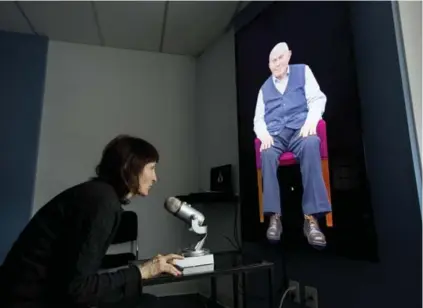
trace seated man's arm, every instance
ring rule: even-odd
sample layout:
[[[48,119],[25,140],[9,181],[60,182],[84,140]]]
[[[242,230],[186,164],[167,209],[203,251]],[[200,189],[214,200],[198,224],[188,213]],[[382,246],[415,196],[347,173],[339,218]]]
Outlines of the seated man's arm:
[[[255,112],[254,121],[254,131],[256,135],[260,140],[261,141],[260,150],[261,151],[265,150],[269,148],[273,145],[273,139],[269,132],[268,132],[266,124],[264,118],[265,112],[265,108],[263,98],[262,91],[260,90],[258,95]]]
[[[257,101],[255,110],[254,123],[254,131],[257,137],[258,138],[262,141],[263,141],[265,137],[269,136],[269,134],[264,118],[265,113],[265,109],[262,92],[260,89],[257,99]]]
[[[307,101],[309,111],[307,116],[306,123],[310,123],[310,125],[317,126],[317,124],[322,117],[323,113],[324,113],[327,99],[325,94],[321,90],[317,81],[308,65],[305,65],[305,94]]]

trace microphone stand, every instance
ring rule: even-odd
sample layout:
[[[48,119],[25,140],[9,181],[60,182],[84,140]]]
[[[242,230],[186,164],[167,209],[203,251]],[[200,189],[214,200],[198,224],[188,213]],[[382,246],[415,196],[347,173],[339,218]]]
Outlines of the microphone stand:
[[[175,260],[176,265],[183,268],[192,267],[202,267],[207,266],[206,270],[213,270],[215,266],[211,267],[210,265],[214,265],[214,257],[210,250],[203,247],[205,241],[207,237],[207,226],[200,226],[198,219],[191,219],[191,226],[189,230],[194,232],[197,234],[204,234],[203,238],[199,241],[197,243],[193,248],[191,247],[183,249],[181,254],[185,257],[181,260]]]
[[[191,222],[191,226],[189,230],[192,231],[197,234],[204,234],[203,238],[199,241],[197,243],[194,247],[195,248],[186,248],[182,250],[184,256],[187,257],[200,256],[211,253],[208,249],[204,248],[203,248],[205,240],[207,237],[207,226],[201,226],[198,220],[196,219],[192,219]]]

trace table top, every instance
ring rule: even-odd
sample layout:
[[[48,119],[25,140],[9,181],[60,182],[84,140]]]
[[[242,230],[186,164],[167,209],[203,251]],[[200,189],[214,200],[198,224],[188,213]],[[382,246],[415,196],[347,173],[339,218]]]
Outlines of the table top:
[[[239,200],[238,196],[230,193],[224,192],[199,192],[197,193],[191,193],[187,195],[183,195],[177,196],[177,198],[184,202],[186,202],[190,204],[203,203],[235,203]]]
[[[214,253],[214,264],[213,269],[205,266],[203,268],[199,267],[196,269],[190,268],[184,270],[183,276],[175,277],[169,274],[164,274],[155,278],[149,279],[143,282],[144,285],[155,285],[190,280],[207,277],[213,277],[231,274],[269,269],[273,268],[274,264],[272,262],[261,260],[255,260],[250,258],[246,258],[243,254],[237,251],[230,251],[226,252],[222,252]],[[136,263],[145,261],[134,261]]]

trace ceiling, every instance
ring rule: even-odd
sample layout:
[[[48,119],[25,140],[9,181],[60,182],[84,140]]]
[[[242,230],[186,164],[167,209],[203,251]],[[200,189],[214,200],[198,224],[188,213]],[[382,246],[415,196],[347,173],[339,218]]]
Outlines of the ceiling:
[[[47,36],[52,40],[130,49],[185,55],[198,56],[209,46],[215,42],[229,27],[235,15],[247,5],[249,1],[64,1],[0,1],[0,30],[43,35]]]

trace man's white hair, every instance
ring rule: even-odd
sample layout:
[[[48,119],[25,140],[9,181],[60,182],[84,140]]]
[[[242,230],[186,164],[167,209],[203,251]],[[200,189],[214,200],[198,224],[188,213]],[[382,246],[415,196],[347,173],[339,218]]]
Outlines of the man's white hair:
[[[272,49],[269,55],[269,58],[276,54],[282,54],[288,51],[289,51],[289,49],[287,43],[283,42],[279,42],[281,43],[276,44]]]

